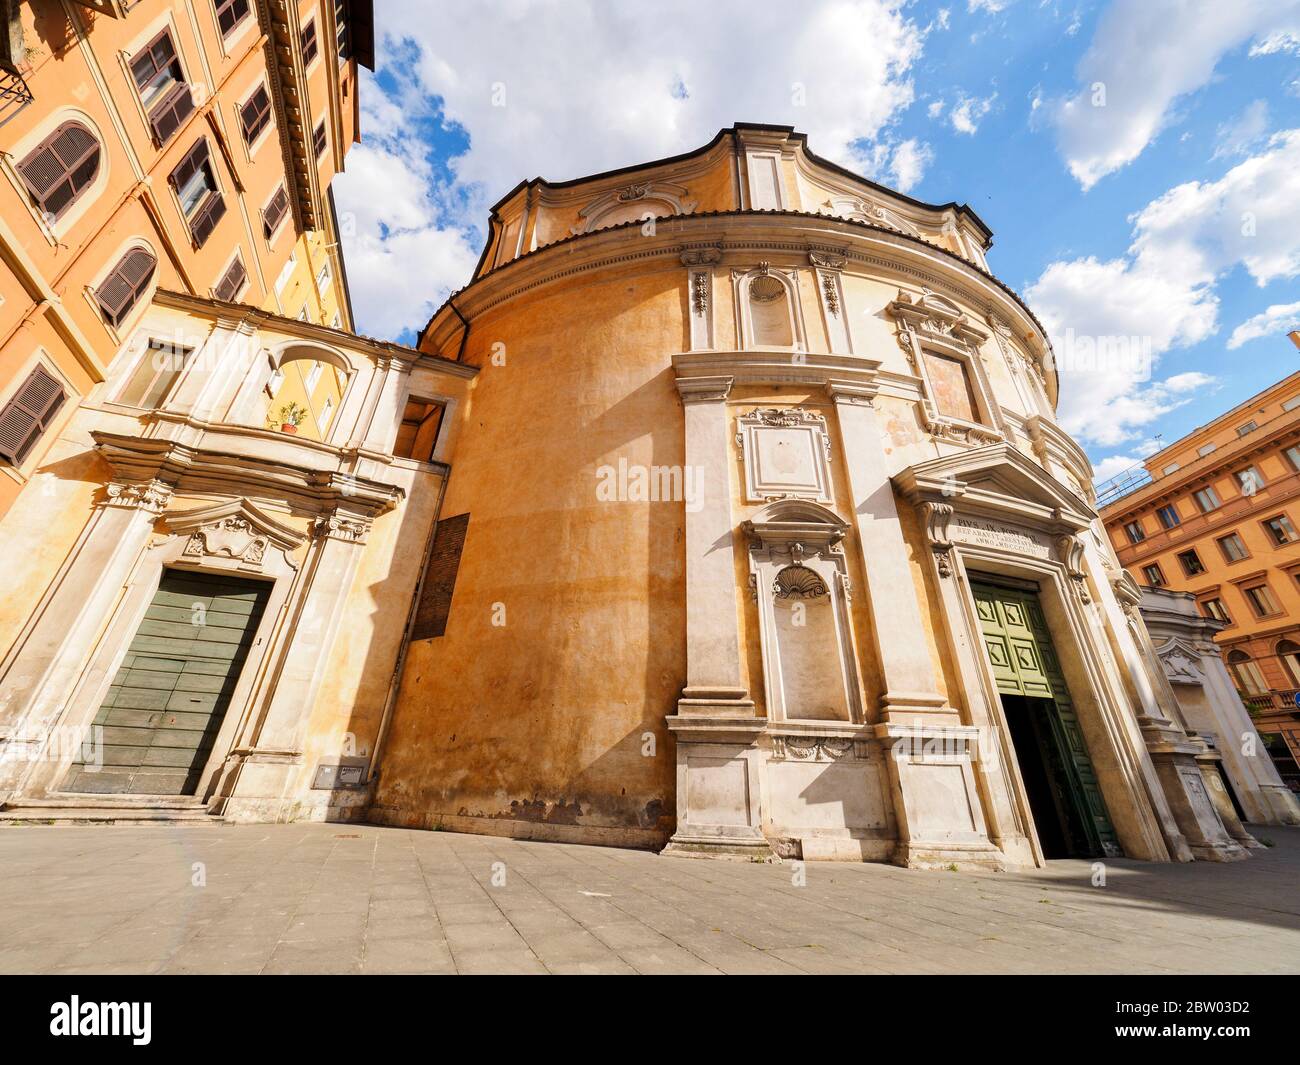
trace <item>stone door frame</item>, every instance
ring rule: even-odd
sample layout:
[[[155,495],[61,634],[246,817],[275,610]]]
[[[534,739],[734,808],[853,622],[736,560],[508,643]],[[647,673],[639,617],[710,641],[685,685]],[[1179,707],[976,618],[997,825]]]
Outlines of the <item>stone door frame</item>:
[[[260,581],[271,585],[267,602],[208,758],[192,795],[206,799],[250,717],[291,596],[297,589],[298,563],[291,554],[307,537],[274,521],[243,498],[161,516],[165,532],[157,532],[140,554],[124,584],[119,598],[105,620],[103,634],[92,649],[54,725],[70,734],[87,734],[157,591],[165,570],[218,574]],[[19,784],[18,793],[33,796],[73,796],[90,802],[91,793],[58,790],[78,752],[68,746],[57,760],[37,760]],[[215,530],[226,528],[236,536],[218,540]]]
[[[1093,616],[1095,597],[1112,594],[1107,582],[1091,580],[1084,539],[1091,524],[1089,506],[1011,444],[996,444],[917,464],[895,477],[895,483],[921,515],[928,545],[926,568],[939,599],[947,644],[952,650],[964,722],[981,730],[977,777],[992,839],[1013,864],[1045,864],[993,672],[984,650],[970,572],[1035,586],[1116,833],[1127,858],[1169,860],[1163,825],[1170,816],[1136,720],[1111,673],[1117,669],[1100,620]]]

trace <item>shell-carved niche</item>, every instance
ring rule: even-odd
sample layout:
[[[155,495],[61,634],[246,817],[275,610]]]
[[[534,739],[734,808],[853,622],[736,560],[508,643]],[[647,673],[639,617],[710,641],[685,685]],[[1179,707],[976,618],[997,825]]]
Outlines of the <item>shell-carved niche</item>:
[[[693,213],[697,204],[687,200],[688,190],[685,186],[659,181],[645,181],[632,183],[603,193],[591,201],[579,211],[579,221],[571,229],[571,235],[580,235],[627,222],[651,218],[671,217]]]

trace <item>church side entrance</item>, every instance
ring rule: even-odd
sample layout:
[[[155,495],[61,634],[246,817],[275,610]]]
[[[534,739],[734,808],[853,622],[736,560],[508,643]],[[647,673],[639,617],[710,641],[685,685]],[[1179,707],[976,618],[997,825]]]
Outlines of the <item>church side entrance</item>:
[[[1044,857],[1048,858],[1117,856],[1121,853],[1036,592],[985,583],[974,583],[972,587],[986,651],[994,676]]]
[[[267,582],[196,572],[167,569],[93,723],[103,729],[103,767],[74,763],[64,783],[64,791],[156,795],[194,795],[265,608],[271,585]]]

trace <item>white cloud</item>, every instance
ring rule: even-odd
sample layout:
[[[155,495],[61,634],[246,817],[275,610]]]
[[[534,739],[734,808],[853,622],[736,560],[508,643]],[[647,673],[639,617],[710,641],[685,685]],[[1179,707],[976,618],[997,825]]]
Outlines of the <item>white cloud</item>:
[[[1229,338],[1227,345],[1228,350],[1235,350],[1250,341],[1270,336],[1280,337],[1300,327],[1300,302],[1286,304],[1277,304],[1269,306],[1262,312],[1249,318],[1236,327]]]
[[[1300,0],[1233,0],[1227,3],[1189,5],[1182,0],[1114,0],[1101,19],[1089,48],[1076,68],[1080,90],[1052,107],[1059,145],[1069,169],[1085,190],[1108,174],[1132,162],[1170,122],[1175,102],[1209,83],[1222,56],[1255,38],[1255,49],[1276,47],[1277,34],[1291,26],[1300,10]]]
[[[1014,0],[968,0],[968,10],[972,12],[983,11],[992,14],[999,13],[1011,4]]]
[[[1182,374],[1160,380],[1150,380],[1162,354],[1201,342],[1218,331],[1216,280],[1231,269],[1243,267],[1259,285],[1300,275],[1300,227],[1294,223],[1294,204],[1300,201],[1300,129],[1276,135],[1265,151],[1235,166],[1216,182],[1189,182],[1171,189],[1132,217],[1134,237],[1125,256],[1104,261],[1089,257],[1051,263],[1025,294],[1051,334],[1062,373],[1061,421],[1069,431],[1094,444],[1113,447],[1133,439],[1143,427],[1187,400],[1205,381]],[[1102,349],[1110,358],[1096,358]]]
[[[927,106],[927,116],[933,119],[937,118],[942,114],[946,105],[944,100],[940,99],[934,101]]]
[[[990,110],[997,94],[995,93],[986,98],[975,98],[964,94],[960,95],[957,103],[950,112],[950,120],[953,127],[957,132],[972,135],[977,132],[979,123]]]
[[[1212,158],[1216,159],[1245,155],[1263,139],[1268,132],[1269,116],[1267,101],[1261,99],[1253,102],[1231,121],[1219,125],[1216,132],[1216,145]]]
[[[381,138],[384,150],[406,161],[414,156],[412,118],[443,123],[468,135],[469,148],[449,161],[449,171],[428,178],[436,186],[422,206],[425,222],[440,233],[455,228],[450,250],[442,246],[429,267],[448,270],[463,258],[456,244],[483,226],[487,207],[523,178],[567,179],[694,149],[737,121],[787,123],[808,134],[811,149],[829,159],[907,189],[917,184],[933,155],[928,145],[898,135],[897,120],[916,98],[910,72],[922,53],[926,32],[909,16],[907,0],[835,0],[802,13],[793,23],[782,6],[729,0],[704,5],[682,0],[619,6],[598,0],[521,0],[490,6],[468,0],[449,0],[435,8],[420,0],[390,0],[379,23],[378,63],[399,86],[387,101],[369,104],[380,91],[372,80],[364,85],[363,139]],[[374,254],[389,240],[382,225],[413,205],[408,189],[398,188],[390,205],[386,188],[364,179],[338,182],[339,205],[373,224]],[[376,331],[378,317],[420,327],[424,307],[399,294],[385,295],[379,307],[364,302],[354,282],[359,320]],[[365,169],[351,154],[347,169]]]

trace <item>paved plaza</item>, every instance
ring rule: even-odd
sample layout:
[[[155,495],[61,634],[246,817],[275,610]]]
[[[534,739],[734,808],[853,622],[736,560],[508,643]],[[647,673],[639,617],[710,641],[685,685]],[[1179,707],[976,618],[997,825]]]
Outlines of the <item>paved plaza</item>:
[[[1235,864],[1158,865],[1119,859],[1105,863],[1105,886],[1093,886],[1094,866],[1084,861],[1057,861],[1044,871],[995,874],[912,871],[879,864],[763,864],[660,857],[648,852],[364,826],[298,823],[293,825],[15,826],[0,827],[0,973],[1029,973],[1300,972],[1300,829],[1256,829],[1272,845]]]

